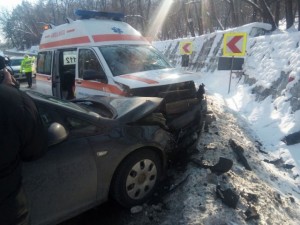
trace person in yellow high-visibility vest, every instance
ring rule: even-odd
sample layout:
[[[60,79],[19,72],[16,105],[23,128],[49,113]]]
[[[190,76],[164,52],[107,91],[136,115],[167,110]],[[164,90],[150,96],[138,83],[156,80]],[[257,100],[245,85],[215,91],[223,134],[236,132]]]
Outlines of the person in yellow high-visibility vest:
[[[30,55],[25,55],[23,61],[22,59],[20,71],[21,73],[25,73],[28,85],[28,88],[31,88],[32,86],[32,58],[28,56]]]

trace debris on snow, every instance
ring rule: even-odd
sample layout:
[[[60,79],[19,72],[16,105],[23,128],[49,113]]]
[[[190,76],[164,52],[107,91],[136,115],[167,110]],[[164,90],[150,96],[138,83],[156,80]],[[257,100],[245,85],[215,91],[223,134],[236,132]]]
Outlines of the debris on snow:
[[[211,171],[212,172],[216,174],[216,175],[220,175],[227,172],[232,168],[233,162],[232,160],[222,157],[220,157],[218,163],[214,165],[209,165],[204,163],[203,161],[196,158],[193,158],[190,160],[199,166],[203,168],[209,168]]]
[[[244,153],[244,149],[240,146],[235,143],[234,140],[230,139],[229,142],[230,145],[232,149],[236,154],[236,156],[239,162],[244,165],[246,169],[251,171],[252,170],[249,164],[248,163],[248,162],[243,153]]]
[[[239,195],[233,190],[229,188],[224,190],[222,189],[220,185],[217,185],[216,191],[217,197],[221,199],[223,203],[232,208],[236,209],[238,201],[239,201]]]
[[[285,169],[291,169],[295,167],[294,165],[285,163],[283,159],[281,158],[272,160],[264,159],[263,161],[274,165],[279,168],[281,167]]]
[[[247,221],[253,219],[259,219],[259,215],[255,207],[251,206],[250,205],[248,209],[247,209],[245,213],[246,217],[245,221],[246,220]]]
[[[281,141],[282,141],[287,145],[293,145],[299,143],[300,143],[300,131],[296,132],[295,132],[284,137]]]

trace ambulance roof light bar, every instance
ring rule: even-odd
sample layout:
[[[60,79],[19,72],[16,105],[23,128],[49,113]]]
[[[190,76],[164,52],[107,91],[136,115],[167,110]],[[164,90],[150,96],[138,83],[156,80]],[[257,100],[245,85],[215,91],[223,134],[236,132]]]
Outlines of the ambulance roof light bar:
[[[118,21],[122,21],[123,17],[124,19],[124,13],[106,12],[97,11],[85,10],[78,9],[74,12],[76,16],[77,16],[81,19],[99,18],[105,18],[114,20]]]

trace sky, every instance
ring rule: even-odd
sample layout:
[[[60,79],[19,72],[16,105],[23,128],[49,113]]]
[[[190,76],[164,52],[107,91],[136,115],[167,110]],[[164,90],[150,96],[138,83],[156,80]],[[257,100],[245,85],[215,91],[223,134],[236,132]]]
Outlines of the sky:
[[[11,10],[18,5],[22,3],[22,0],[12,0],[8,1],[2,0],[0,1],[0,5],[1,9],[5,8],[9,10]],[[29,2],[36,2],[36,0],[26,0]]]
[[[11,10],[17,6],[17,5],[21,4],[23,0],[9,0],[11,1],[0,0],[0,8],[2,9],[6,9],[10,11]],[[4,41],[4,39],[2,35],[1,34],[0,32],[0,43]],[[33,3],[37,1],[38,0],[28,0],[26,1],[31,2]]]

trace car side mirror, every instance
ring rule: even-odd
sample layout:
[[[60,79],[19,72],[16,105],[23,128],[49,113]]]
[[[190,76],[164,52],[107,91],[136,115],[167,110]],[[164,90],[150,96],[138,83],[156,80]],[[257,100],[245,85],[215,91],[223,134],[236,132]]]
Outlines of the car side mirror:
[[[60,143],[66,139],[68,135],[68,134],[65,128],[60,124],[56,122],[55,122],[51,124],[48,129],[48,146],[56,145],[56,144]]]
[[[94,80],[98,79],[102,80],[106,80],[106,76],[104,72],[103,71],[89,70],[84,70],[83,73],[83,80]]]

